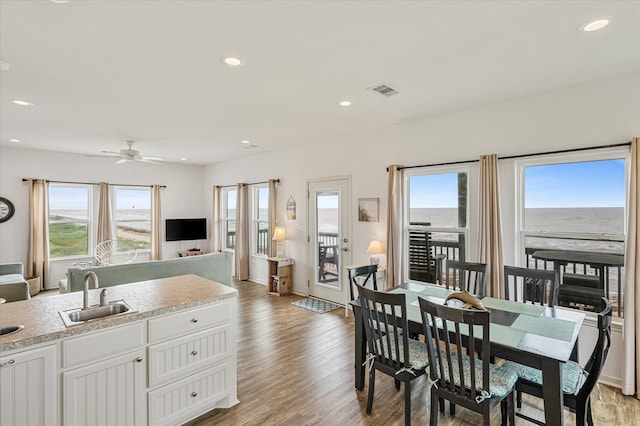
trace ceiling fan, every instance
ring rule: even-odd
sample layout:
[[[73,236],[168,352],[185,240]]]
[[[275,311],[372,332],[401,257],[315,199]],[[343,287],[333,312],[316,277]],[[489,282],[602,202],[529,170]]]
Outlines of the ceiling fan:
[[[161,164],[165,157],[160,157],[142,156],[138,150],[133,149],[133,144],[136,142],[132,140],[127,140],[126,143],[129,147],[125,149],[121,149],[119,152],[104,150],[101,152],[113,157],[119,157],[115,164],[123,164],[130,161],[138,161],[153,164]]]

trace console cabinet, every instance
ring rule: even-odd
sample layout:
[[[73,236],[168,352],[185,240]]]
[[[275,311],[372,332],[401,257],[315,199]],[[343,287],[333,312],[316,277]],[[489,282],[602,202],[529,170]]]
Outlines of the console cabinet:
[[[6,355],[0,356],[0,425],[54,425],[58,423],[57,394],[58,385],[56,365],[56,345],[49,345],[35,349],[30,349]]]
[[[293,271],[292,271],[294,260],[289,258],[268,258],[268,290],[270,294],[280,295],[291,294],[293,286],[292,280],[293,276]]]

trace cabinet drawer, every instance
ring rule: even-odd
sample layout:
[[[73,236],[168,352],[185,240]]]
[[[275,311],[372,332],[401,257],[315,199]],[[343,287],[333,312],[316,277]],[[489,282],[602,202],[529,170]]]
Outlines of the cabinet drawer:
[[[149,320],[149,342],[154,343],[183,335],[228,322],[231,318],[232,306],[230,301],[226,301],[186,311],[171,314],[160,318]]]
[[[181,424],[203,413],[215,409],[217,403],[228,396],[228,390],[231,385],[229,381],[234,377],[230,373],[231,363],[227,362],[221,364],[149,392],[148,407],[150,425],[172,425]]]
[[[111,329],[107,329],[91,334],[69,339],[62,342],[62,361],[63,367],[67,367],[79,365],[89,362],[94,362],[107,357],[134,350],[144,344],[144,329],[142,321],[128,325],[115,327]]]
[[[234,354],[228,353],[231,349],[230,340],[230,324],[227,324],[164,342],[149,347],[149,386],[153,387],[184,376],[227,359]]]

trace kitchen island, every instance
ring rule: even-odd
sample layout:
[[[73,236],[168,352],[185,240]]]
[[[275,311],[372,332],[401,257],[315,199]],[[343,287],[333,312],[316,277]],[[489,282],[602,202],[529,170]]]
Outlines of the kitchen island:
[[[59,312],[83,307],[83,292],[39,298],[0,305],[0,327],[23,325],[22,331],[0,337],[0,424],[97,424],[102,422],[128,424],[181,424],[215,408],[227,408],[237,404],[236,304],[237,290],[194,275],[180,276],[109,287],[107,293],[107,301],[125,301],[133,311],[66,327]],[[89,293],[89,305],[98,305],[101,289],[91,289]]]

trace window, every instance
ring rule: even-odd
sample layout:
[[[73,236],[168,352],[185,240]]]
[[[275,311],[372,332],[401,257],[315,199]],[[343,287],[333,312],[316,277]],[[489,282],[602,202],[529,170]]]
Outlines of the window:
[[[115,230],[114,234],[118,240],[128,242],[136,248],[146,250],[150,249],[151,237],[151,188],[135,188],[115,187],[114,191],[115,197],[115,207],[114,222]]]
[[[464,260],[466,256],[466,243],[468,231],[467,220],[467,169],[458,168],[442,168],[434,167],[417,170],[407,173],[407,187],[408,222],[406,226],[409,279],[434,283],[436,278],[436,267],[434,256],[440,254],[446,255],[448,259]]]
[[[235,249],[236,225],[236,204],[237,190],[234,188],[222,188],[222,224],[223,248],[228,249]]]
[[[77,256],[88,256],[91,238],[89,230],[92,229],[91,222],[92,213],[90,208],[91,204],[91,187],[87,185],[67,185],[49,184],[49,219],[50,259],[56,259]]]
[[[622,299],[624,279],[624,267],[612,264],[601,269],[585,260],[570,262],[545,260],[543,252],[551,250],[564,255],[569,252],[578,259],[589,256],[593,262],[598,261],[597,256],[616,259],[623,260],[625,237],[626,162],[627,152],[614,151],[608,153],[567,155],[559,157],[525,160],[519,163],[520,213],[519,218],[520,240],[520,252],[526,266],[545,269],[560,268],[563,282],[570,285],[585,286],[590,276],[593,281],[592,286],[603,286],[602,291],[612,302],[614,309],[622,316]],[[561,305],[588,310],[595,309],[588,303],[577,303],[565,293],[572,288],[562,285],[557,302]],[[599,283],[598,275],[603,277]],[[599,297],[594,295],[594,302]]]
[[[268,186],[264,185],[257,185],[253,187],[253,207],[252,211],[253,231],[254,233],[253,238],[254,244],[252,248],[252,253],[259,255],[267,255],[269,244],[271,240],[269,233],[268,224],[269,210],[268,206],[269,192]]]

